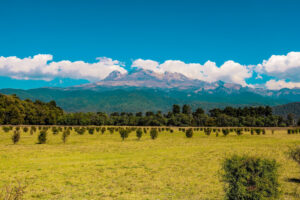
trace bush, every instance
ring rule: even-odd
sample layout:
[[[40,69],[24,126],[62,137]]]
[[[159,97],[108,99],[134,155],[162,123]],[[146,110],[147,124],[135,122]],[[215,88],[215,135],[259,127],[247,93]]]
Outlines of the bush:
[[[291,149],[290,148],[289,154],[290,158],[291,158],[295,161],[300,165],[300,146],[296,146],[298,147],[295,147]]]
[[[129,131],[124,129],[120,129],[119,132],[121,137],[124,142],[125,138],[127,138],[129,134]]]
[[[151,139],[155,140],[158,136],[158,133],[156,128],[152,128],[150,131],[150,135]]]
[[[239,129],[236,130],[237,135],[239,136],[243,134],[243,130],[239,128]]]
[[[23,131],[24,133],[28,132],[29,128],[28,130],[28,127],[23,127]]]
[[[229,133],[229,129],[222,129],[222,132],[224,136],[227,136]]]
[[[89,128],[88,130],[89,134],[93,135],[95,130],[94,128]]]
[[[209,128],[205,129],[204,130],[205,133],[208,137],[211,133],[213,131]]]
[[[13,144],[19,143],[18,142],[20,139],[20,131],[15,130],[12,136],[12,138]]]
[[[8,185],[4,187],[4,188],[0,190],[0,199],[3,200],[20,200],[24,199],[23,197],[25,193],[25,189],[26,187],[21,185],[20,182],[19,182],[17,186]]]
[[[143,130],[139,128],[139,129],[136,130],[136,135],[139,140],[140,140],[140,137],[141,139],[143,132],[141,131]]]
[[[3,127],[2,128],[5,133],[7,133],[11,130],[10,127],[5,126]]]
[[[189,129],[187,129],[186,134],[187,139],[188,138],[192,138],[193,136],[193,129],[191,128]]]
[[[260,135],[261,131],[261,129],[257,129],[255,130],[257,135]]]
[[[52,127],[52,131],[53,135],[54,135],[58,134],[59,130],[57,127]]]
[[[45,130],[41,130],[39,135],[38,138],[38,144],[45,144],[47,139],[47,131]]]
[[[85,133],[86,129],[83,127],[81,128],[75,128],[75,130],[79,135],[83,135]]]
[[[235,155],[230,158],[228,158],[224,161],[223,166],[224,173],[223,176],[223,180],[226,184],[225,189],[226,195],[226,199],[260,200],[261,199],[277,199],[279,196],[278,169],[278,166],[275,160],[271,160],[259,158],[244,156],[239,156]]]
[[[67,138],[70,134],[70,131],[69,130],[65,130],[64,132],[63,130],[62,139],[63,143],[66,143]]]
[[[101,129],[101,133],[104,134],[106,130],[106,128],[104,127],[102,128]]]

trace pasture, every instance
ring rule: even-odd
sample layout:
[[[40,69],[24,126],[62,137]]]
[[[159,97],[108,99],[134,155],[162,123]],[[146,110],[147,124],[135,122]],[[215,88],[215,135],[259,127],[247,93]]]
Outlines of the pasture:
[[[39,131],[33,133],[20,131],[20,140],[17,144],[13,144],[12,139],[13,131],[5,132],[0,128],[0,188],[9,185],[16,185],[19,181],[25,188],[24,199],[150,199],[210,199],[224,199],[223,183],[221,179],[221,166],[224,159],[232,154],[245,155],[253,155],[276,160],[280,165],[280,181],[282,194],[281,199],[300,199],[300,169],[295,162],[288,157],[287,152],[289,148],[300,144],[300,134],[287,134],[286,130],[280,128],[273,133],[270,129],[266,129],[266,133],[258,135],[247,132],[239,136],[232,132],[225,137],[221,132],[217,138],[213,131],[209,136],[202,131],[194,131],[193,138],[187,138],[184,132],[180,131],[176,128],[172,128],[175,132],[163,131],[158,133],[158,138],[152,141],[149,130],[138,140],[134,131],[123,141],[118,132],[111,133],[107,130],[103,133],[99,132],[79,134],[72,129],[64,145],[62,138],[62,132],[53,135],[50,128],[48,131],[46,144],[37,144]]]

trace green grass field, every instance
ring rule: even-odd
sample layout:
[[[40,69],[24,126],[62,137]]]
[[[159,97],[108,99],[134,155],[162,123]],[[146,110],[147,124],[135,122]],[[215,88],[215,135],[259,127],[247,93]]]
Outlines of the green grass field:
[[[61,133],[53,135],[48,130],[48,139],[47,144],[36,144],[38,134],[21,133],[21,138],[19,144],[13,145],[11,139],[12,132],[4,133],[1,128],[0,135],[0,188],[10,183],[14,184],[19,181],[26,186],[24,199],[31,199],[159,199],[224,199],[223,183],[220,181],[221,165],[224,158],[233,154],[243,154],[259,156],[274,159],[280,164],[280,179],[282,194],[281,200],[300,199],[300,183],[291,180],[300,178],[300,169],[295,162],[289,159],[286,153],[290,146],[300,145],[300,134],[288,135],[285,130],[277,131],[272,136],[271,131],[267,131],[266,135],[252,135],[246,133],[240,137],[232,133],[225,138],[221,133],[218,138],[214,134],[207,136],[202,132],[194,132],[193,138],[186,138],[184,133],[176,131],[172,133],[159,133],[157,140],[151,140],[149,134],[144,134],[141,140],[137,141],[135,133],[131,133],[126,140],[122,141],[118,133],[111,134],[107,131],[104,135],[100,133],[79,135],[74,132],[69,136],[66,144],[62,144]]]

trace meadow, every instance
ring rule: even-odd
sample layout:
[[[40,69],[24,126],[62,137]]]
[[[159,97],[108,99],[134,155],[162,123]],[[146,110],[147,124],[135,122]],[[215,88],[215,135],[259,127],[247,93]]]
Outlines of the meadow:
[[[209,136],[202,131],[195,131],[192,138],[187,138],[185,133],[173,127],[174,133],[163,131],[159,133],[157,139],[151,140],[149,131],[143,134],[139,141],[134,131],[123,141],[118,132],[110,133],[107,129],[104,133],[96,132],[90,135],[87,131],[81,135],[72,130],[64,145],[62,138],[62,133],[54,134],[48,131],[46,144],[37,144],[38,131],[31,134],[29,130],[25,134],[21,128],[20,141],[16,144],[12,144],[13,131],[5,132],[0,128],[0,189],[10,184],[15,186],[18,182],[25,187],[24,199],[131,199],[209,199],[224,199],[223,181],[221,181],[222,163],[225,158],[233,154],[258,156],[266,158],[275,159],[280,165],[279,172],[282,195],[280,199],[292,200],[300,198],[300,169],[296,162],[290,159],[287,154],[289,148],[300,144],[300,134],[288,134],[286,129],[274,129],[274,134],[270,129],[266,129],[266,134],[252,135],[248,132],[239,135],[231,133],[225,137],[221,132],[217,138],[213,131]]]

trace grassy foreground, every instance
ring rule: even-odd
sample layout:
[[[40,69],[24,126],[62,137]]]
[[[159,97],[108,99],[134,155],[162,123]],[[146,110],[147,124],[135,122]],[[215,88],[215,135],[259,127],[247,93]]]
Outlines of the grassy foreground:
[[[11,139],[12,132],[4,133],[1,129],[0,134],[0,187],[19,181],[26,186],[24,199],[202,199],[224,199],[223,183],[220,181],[221,165],[224,158],[235,153],[253,155],[274,159],[281,165],[279,173],[282,193],[282,199],[300,199],[300,183],[294,180],[300,178],[300,170],[295,162],[289,159],[286,153],[290,146],[300,145],[300,134],[288,135],[285,130],[277,131],[272,136],[271,131],[267,131],[265,135],[251,135],[247,133],[239,137],[232,133],[226,137],[221,134],[217,138],[214,133],[208,137],[202,132],[194,132],[193,138],[186,138],[184,133],[176,131],[172,133],[160,133],[156,140],[151,140],[149,134],[143,134],[141,141],[137,141],[135,133],[131,133],[126,140],[122,141],[118,133],[111,134],[107,131],[104,135],[100,133],[79,135],[72,132],[66,144],[62,144],[61,133],[54,135],[48,133],[48,139],[47,144],[37,144],[37,134],[21,133],[21,138],[19,144],[13,145]]]

